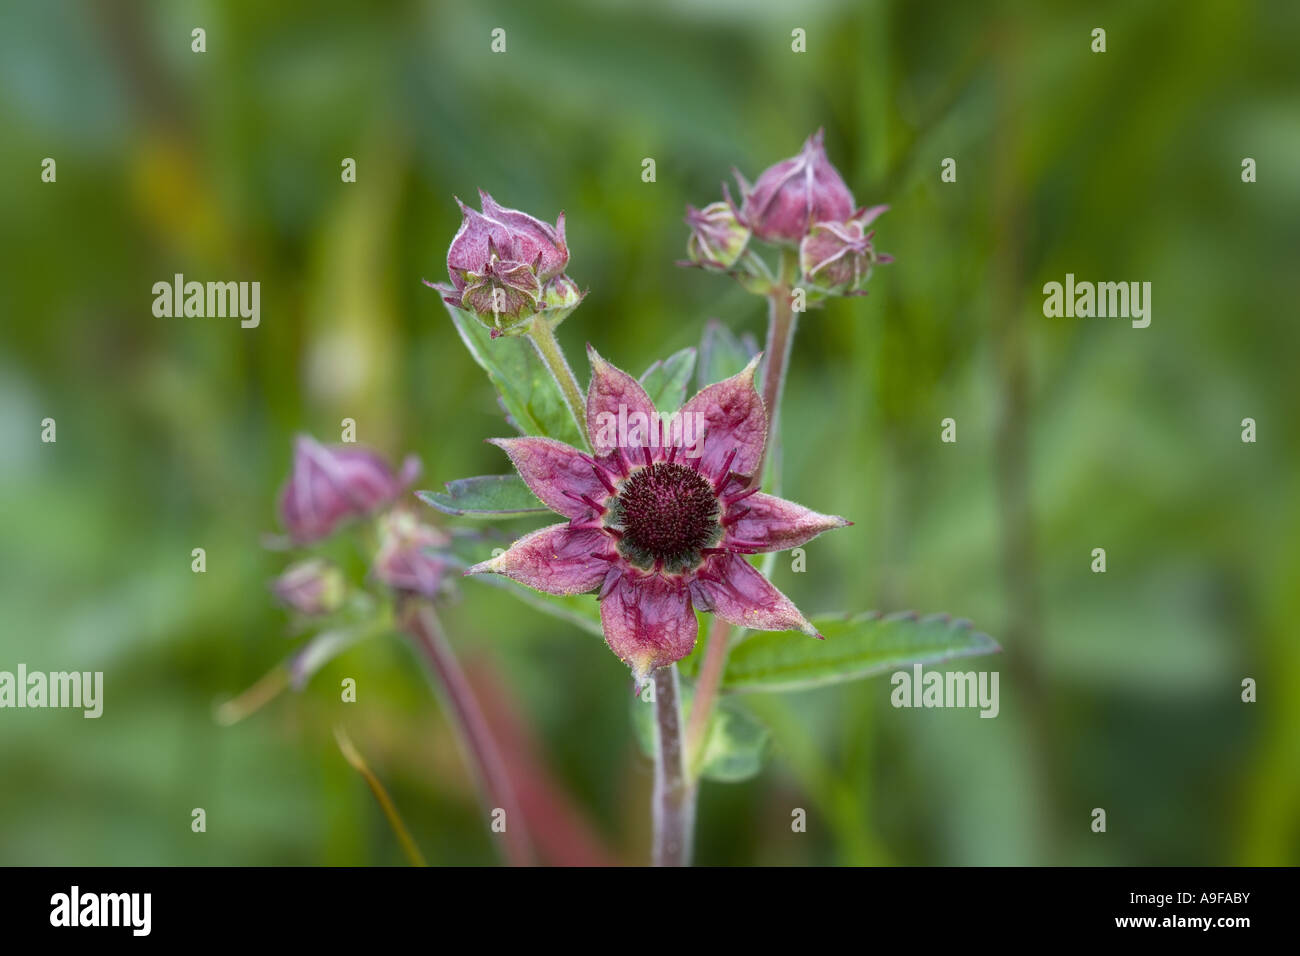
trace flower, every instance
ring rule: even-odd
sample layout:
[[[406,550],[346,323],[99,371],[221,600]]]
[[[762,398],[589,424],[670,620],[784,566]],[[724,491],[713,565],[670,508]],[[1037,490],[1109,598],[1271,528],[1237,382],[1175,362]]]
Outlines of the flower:
[[[415,516],[404,510],[393,510],[382,519],[380,531],[381,544],[372,565],[372,573],[379,581],[398,592],[415,593],[431,598],[438,597],[445,589],[445,572],[448,566],[446,558],[435,552],[451,543],[450,539],[438,529],[420,522]]]
[[[279,496],[279,517],[294,544],[305,544],[327,537],[346,519],[371,513],[392,502],[419,475],[420,462],[413,456],[407,458],[399,475],[376,453],[363,447],[347,445],[323,446],[307,435],[299,435],[295,440],[292,471]]]
[[[346,582],[340,569],[330,562],[315,558],[293,564],[271,583],[272,592],[284,605],[307,616],[317,616],[331,613],[341,607],[346,593]]]
[[[521,211],[501,207],[487,192],[480,190],[482,212],[475,211],[457,199],[463,219],[447,253],[447,266],[451,285],[424,282],[441,293],[447,303],[473,313],[492,330],[493,336],[526,330],[528,319],[547,308],[573,308],[581,298],[572,281],[562,274],[569,257],[564,231],[563,212],[553,227]]]
[[[870,243],[875,231],[867,232],[866,227],[889,207],[881,205],[857,211],[847,222],[818,222],[800,243],[800,265],[806,282],[829,293],[843,295],[859,294],[869,278],[873,264],[893,262],[892,257],[876,252]]]
[[[714,613],[737,626],[762,630],[797,630],[818,637],[815,627],[743,556],[797,547],[824,531],[850,524],[842,518],[819,514],[787,500],[759,493],[750,480],[763,458],[769,419],[753,383],[757,357],[741,374],[703,389],[665,423],[639,382],[588,349],[593,372],[584,412],[594,457],[548,437],[492,439],[509,456],[524,481],[543,503],[567,519],[521,538],[502,554],[472,567],[466,573],[498,573],[540,591],[564,596],[597,590],[603,629],[609,647],[643,682],[654,669],[681,659],[693,649],[697,634],[696,608]]]
[[[851,217],[855,208],[853,197],[840,175],[829,161],[824,148],[824,131],[820,129],[809,137],[800,153],[766,169],[752,186],[736,171],[736,177],[740,185],[742,200],[740,221],[765,241],[797,243],[807,234],[815,223],[828,221],[843,222]]]
[[[685,221],[691,229],[687,247],[688,257],[691,263],[707,268],[725,270],[732,267],[744,251],[750,236],[750,230],[740,223],[735,207],[728,201],[718,201],[708,205],[701,210],[688,205]]]

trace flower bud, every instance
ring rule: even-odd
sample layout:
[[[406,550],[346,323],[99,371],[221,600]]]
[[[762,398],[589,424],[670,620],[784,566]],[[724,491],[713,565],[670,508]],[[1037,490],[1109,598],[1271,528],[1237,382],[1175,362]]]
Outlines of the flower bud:
[[[699,210],[688,205],[685,220],[691,230],[687,245],[687,253],[691,262],[709,269],[726,270],[732,267],[744,251],[750,237],[750,230],[741,223],[732,204],[726,201],[716,201]]]
[[[329,614],[341,607],[346,594],[346,582],[340,568],[322,559],[311,559],[293,564],[271,583],[272,592],[282,604],[304,615],[315,616]]]
[[[850,191],[827,157],[823,144],[824,132],[820,130],[809,137],[800,153],[767,169],[752,186],[736,173],[742,193],[741,221],[761,239],[779,243],[798,243],[816,223],[826,221],[842,222],[850,218],[855,207]]]
[[[438,529],[420,522],[410,512],[395,510],[384,518],[381,525],[381,544],[372,566],[372,573],[377,580],[399,592],[417,593],[430,598],[439,596],[446,588],[446,573],[449,566],[447,559],[436,551],[449,545],[450,539]]]
[[[411,456],[404,462],[401,474],[396,474],[380,456],[366,448],[348,445],[325,447],[306,435],[299,435],[295,441],[292,472],[279,497],[279,518],[295,544],[305,544],[327,537],[346,519],[371,513],[392,502],[419,475],[419,460]]]
[[[562,213],[553,227],[521,211],[504,208],[480,189],[482,212],[475,211],[459,201],[463,221],[448,250],[447,265],[451,285],[427,283],[440,292],[448,304],[470,311],[492,330],[493,336],[526,332],[528,318],[547,308],[547,290],[554,279],[568,279],[561,274],[569,261]]]
[[[887,205],[861,210],[847,222],[818,222],[800,244],[800,263],[804,282],[830,294],[846,295],[861,291],[869,279],[873,265],[878,262],[891,262],[891,257],[877,253],[871,243],[875,231],[867,232],[866,227],[878,216],[887,210]]]

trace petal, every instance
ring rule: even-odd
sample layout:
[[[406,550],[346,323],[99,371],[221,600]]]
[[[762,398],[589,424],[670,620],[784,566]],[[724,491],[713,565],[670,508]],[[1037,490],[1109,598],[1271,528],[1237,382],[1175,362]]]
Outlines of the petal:
[[[712,555],[700,570],[691,586],[691,592],[699,608],[713,612],[733,625],[759,630],[799,630],[811,636],[820,636],[790,600],[771,584],[766,578],[735,552]]]
[[[658,448],[661,444],[658,413],[652,401],[637,380],[601,357],[589,344],[588,353],[592,369],[592,376],[587,395],[586,410],[588,434],[594,449],[600,454],[608,454],[617,447],[637,449],[644,447]]]
[[[583,497],[603,506],[610,493],[599,477],[591,460],[572,447],[556,440],[542,437],[488,439],[488,441],[505,451],[521,477],[535,495],[553,511],[570,518],[582,518],[591,514],[594,509]]]
[[[842,517],[820,514],[790,501],[758,492],[733,505],[733,512],[744,516],[726,522],[727,528],[721,547],[743,547],[761,552],[786,550],[803,544],[825,531],[852,524]]]
[[[638,681],[642,681],[656,668],[665,666],[683,658],[693,650],[697,634],[697,621],[691,604],[689,588],[684,580],[655,574],[644,575],[629,570],[622,575],[601,602],[601,619],[608,645],[619,658],[631,667]]]
[[[466,574],[497,573],[537,590],[558,595],[578,594],[593,590],[601,581],[611,566],[608,557],[614,553],[611,539],[598,529],[575,529],[565,522],[543,528],[518,540],[504,553],[467,569]]]
[[[755,356],[744,370],[735,376],[705,388],[688,401],[680,413],[684,421],[689,420],[693,422],[692,433],[703,436],[703,447],[688,448],[687,456],[700,458],[699,470],[717,482],[724,478],[723,470],[747,476],[752,475],[762,458],[768,422],[761,398],[754,386],[754,376],[759,356]]]

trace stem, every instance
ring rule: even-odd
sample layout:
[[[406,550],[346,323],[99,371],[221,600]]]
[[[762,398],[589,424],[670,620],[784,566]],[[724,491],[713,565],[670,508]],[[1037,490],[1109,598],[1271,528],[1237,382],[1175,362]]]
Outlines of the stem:
[[[504,856],[511,865],[531,865],[535,860],[525,821],[503,759],[476,698],[444,635],[433,607],[426,601],[411,601],[405,609],[402,626],[415,641],[437,679],[456,726],[465,758],[472,768],[489,810],[503,809],[506,819]]]
[[[797,314],[792,307],[791,294],[797,267],[797,258],[791,250],[783,249],[778,269],[779,277],[768,295],[769,317],[762,398],[769,417],[768,435],[764,447],[764,459],[759,462],[751,479],[753,486],[761,483],[768,449],[777,443],[780,405],[797,323]],[[686,737],[689,769],[693,775],[702,752],[706,734],[729,653],[731,626],[720,619],[715,619],[695,690]]]
[[[690,866],[692,852],[696,789],[687,774],[682,743],[677,669],[675,664],[657,670],[654,675],[655,713],[657,727],[652,802],[653,834],[653,865],[658,866]]]
[[[585,401],[576,379],[561,349],[550,324],[540,316],[532,322],[527,334],[533,343],[539,356],[555,381],[572,416],[584,446],[589,448],[585,418]]]
[[[719,617],[714,617],[710,631],[705,655],[697,680],[687,725],[686,740],[687,768],[693,778],[697,774],[699,760],[703,753],[706,733],[729,651],[731,625]]]
[[[797,327],[798,315],[792,308],[792,288],[797,262],[796,256],[791,250],[782,249],[779,267],[779,280],[768,295],[769,323],[765,353],[762,397],[769,421],[768,434],[763,457],[750,480],[755,486],[761,483],[768,449],[777,443],[780,405],[792,347]]]

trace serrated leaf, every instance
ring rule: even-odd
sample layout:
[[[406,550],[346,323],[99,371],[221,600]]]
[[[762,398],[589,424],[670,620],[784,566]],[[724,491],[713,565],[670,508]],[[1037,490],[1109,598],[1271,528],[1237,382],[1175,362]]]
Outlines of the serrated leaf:
[[[513,425],[524,434],[553,438],[580,447],[582,439],[558,387],[536,354],[532,343],[522,336],[503,336],[492,340],[489,330],[468,313],[447,304],[447,310],[462,340],[474,359],[487,373],[500,398],[502,406]]]
[[[656,361],[639,379],[658,411],[669,413],[677,411],[685,402],[687,388],[695,368],[698,351],[693,347],[687,347],[660,361]]]
[[[826,639],[817,640],[789,632],[757,632],[731,649],[721,689],[736,692],[779,692],[796,691],[873,676],[903,666],[999,652],[1001,647],[989,636],[974,630],[970,622],[941,614],[919,617],[913,613],[897,613],[884,616],[875,611],[852,617],[824,617],[811,620]]]
[[[490,475],[455,480],[446,483],[446,492],[416,491],[417,498],[448,515],[496,519],[524,515],[532,515],[549,512],[517,475]]]
[[[698,387],[702,388],[735,375],[742,371],[758,351],[751,338],[739,339],[717,319],[711,319],[706,323],[699,351],[698,366]]]
[[[761,769],[768,750],[770,732],[738,701],[724,698],[718,700],[711,718],[699,767],[699,774],[702,778],[720,782],[740,782],[755,776]],[[652,757],[655,741],[654,703],[637,694],[632,699],[632,717],[634,733],[645,755]],[[682,703],[682,725],[687,725],[694,695],[694,684],[683,679],[678,684]]]

